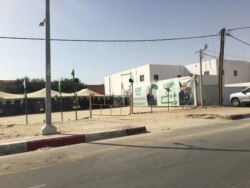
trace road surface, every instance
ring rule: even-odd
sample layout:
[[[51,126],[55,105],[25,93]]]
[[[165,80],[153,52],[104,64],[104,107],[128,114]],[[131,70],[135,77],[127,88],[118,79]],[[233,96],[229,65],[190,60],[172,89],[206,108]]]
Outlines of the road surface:
[[[0,157],[0,188],[36,188],[49,187],[53,188],[62,187],[84,187],[88,188],[97,187],[120,188],[118,187],[151,188],[163,187],[176,188],[228,188],[233,187],[246,188],[250,187],[250,119],[233,121],[223,124],[211,124],[173,130],[163,129],[162,132],[125,137],[52,149],[50,148],[32,152]]]

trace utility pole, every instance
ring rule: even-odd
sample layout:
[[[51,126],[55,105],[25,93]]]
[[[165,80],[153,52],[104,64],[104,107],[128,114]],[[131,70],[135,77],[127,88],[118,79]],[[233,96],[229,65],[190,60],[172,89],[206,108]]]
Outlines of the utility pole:
[[[200,60],[200,97],[201,107],[203,107],[203,83],[202,68],[202,58],[203,56],[201,48],[199,52]]]
[[[46,41],[45,39],[46,47],[46,84],[45,82],[46,89],[45,108],[46,113],[46,117],[45,124],[42,128],[42,134],[44,135],[55,134],[57,130],[51,123],[51,56],[50,51],[51,53],[50,46],[50,0],[46,0],[46,19],[45,17],[46,22],[45,27],[46,25]]]
[[[225,37],[225,28],[223,28],[222,30],[221,28],[220,35],[221,36],[220,43],[220,50],[219,59],[218,76],[218,105],[221,106],[222,106],[223,102],[223,77],[224,73],[223,69],[224,53]]]
[[[200,87],[200,99],[201,107],[205,106],[203,104],[203,83],[202,68],[202,63],[203,53],[208,47],[208,45],[206,44],[204,44],[204,48],[199,50],[200,51],[198,51],[195,53],[199,52],[200,66],[200,85],[199,83]]]

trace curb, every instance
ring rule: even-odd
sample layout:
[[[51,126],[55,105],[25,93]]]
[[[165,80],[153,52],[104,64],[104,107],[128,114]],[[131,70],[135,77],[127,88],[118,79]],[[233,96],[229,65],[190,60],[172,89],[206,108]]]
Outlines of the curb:
[[[146,127],[134,127],[136,128],[132,128],[120,130],[115,130],[100,132],[96,132],[87,134],[75,135],[65,136],[61,137],[36,140],[23,142],[10,143],[6,144],[0,144],[0,156],[25,152],[32,151],[42,148],[49,147],[58,147],[76,144],[94,141],[120,137],[133,135],[147,133]]]
[[[223,116],[216,114],[186,114],[185,117],[188,118],[199,119],[197,118],[209,119],[213,119],[220,118],[230,120],[237,120],[241,119],[250,118],[250,113],[246,114],[241,114],[227,115]]]
[[[237,120],[246,118],[250,118],[250,113],[248,114],[242,114],[232,115],[224,116],[225,119],[233,120]]]

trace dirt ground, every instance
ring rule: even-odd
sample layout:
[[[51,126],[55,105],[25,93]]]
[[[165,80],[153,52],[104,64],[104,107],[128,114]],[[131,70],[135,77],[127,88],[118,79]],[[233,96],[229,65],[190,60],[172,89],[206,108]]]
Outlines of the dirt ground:
[[[88,110],[84,111],[77,111],[77,121],[75,112],[63,112],[63,123],[61,117],[61,113],[52,113],[52,119],[53,125],[57,127],[58,134],[82,134],[92,132],[103,131],[113,129],[121,129],[138,126],[146,126],[149,131],[166,130],[186,126],[200,125],[205,124],[209,121],[223,122],[227,121],[223,117],[228,115],[243,114],[250,114],[250,107],[241,107],[237,108],[231,107],[206,107],[202,108],[198,107],[188,107],[168,108],[157,108],[153,108],[151,113],[151,107],[141,107],[134,108],[134,114],[129,116],[129,107],[124,108],[108,109],[103,109],[93,110],[93,117],[89,119],[90,113]],[[0,143],[6,142],[10,139],[15,140],[23,140],[41,136],[41,129],[44,124],[45,114],[34,114],[32,115],[28,115],[28,124],[26,124],[26,116],[20,116],[0,117]]]

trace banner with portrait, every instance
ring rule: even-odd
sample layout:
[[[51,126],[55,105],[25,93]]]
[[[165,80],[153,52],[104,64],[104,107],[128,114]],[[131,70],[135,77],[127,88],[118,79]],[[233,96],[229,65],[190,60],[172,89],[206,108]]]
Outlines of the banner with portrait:
[[[179,77],[181,78],[176,78],[158,81],[158,82],[147,83],[135,85],[134,84],[133,93],[134,106],[147,106],[151,105],[158,106],[169,106],[192,105],[196,105],[196,91],[194,77]]]

